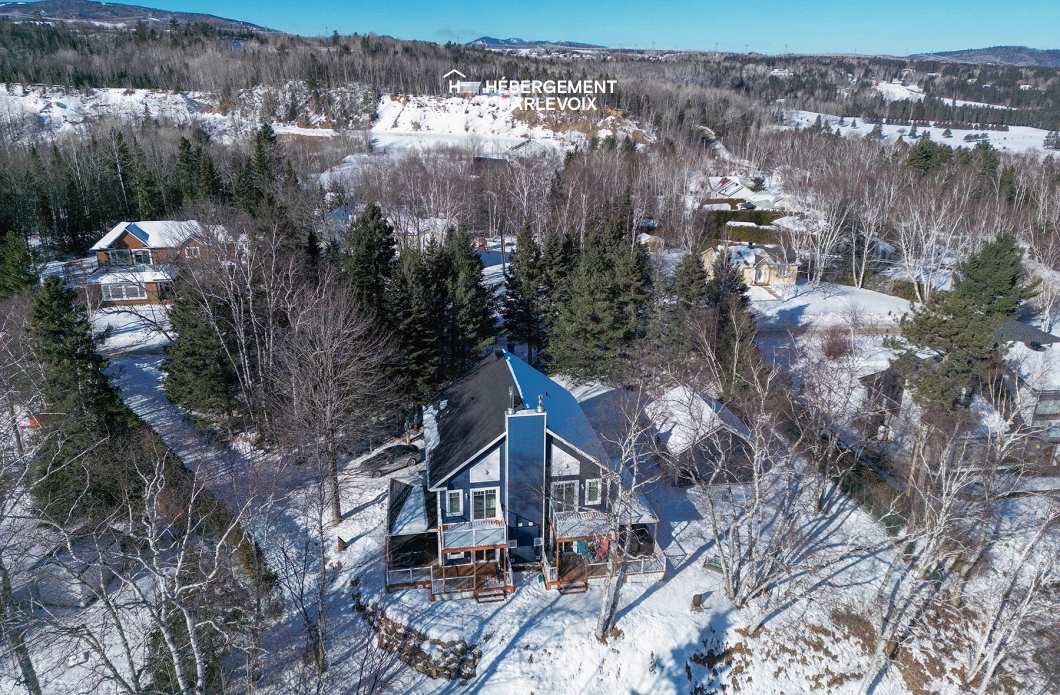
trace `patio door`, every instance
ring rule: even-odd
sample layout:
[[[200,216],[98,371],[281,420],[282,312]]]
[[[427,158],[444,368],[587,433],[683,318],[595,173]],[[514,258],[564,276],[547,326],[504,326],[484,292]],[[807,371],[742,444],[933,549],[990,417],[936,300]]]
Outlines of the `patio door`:
[[[578,506],[578,481],[564,481],[560,482],[553,482],[551,488],[553,508],[557,512],[576,511]]]

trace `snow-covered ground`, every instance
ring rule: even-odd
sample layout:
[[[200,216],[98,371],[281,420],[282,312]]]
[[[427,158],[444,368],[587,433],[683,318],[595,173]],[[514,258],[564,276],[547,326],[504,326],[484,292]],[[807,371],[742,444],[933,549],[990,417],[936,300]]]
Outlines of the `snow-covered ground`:
[[[379,102],[376,112],[377,119],[372,128],[373,135],[396,134],[416,136],[422,134],[468,137],[541,140],[563,151],[583,142],[589,133],[604,137],[613,133],[621,137],[636,135],[647,137],[633,122],[608,112],[585,112],[576,117],[551,119],[541,122],[532,117],[538,113],[516,110],[516,99],[502,95],[481,95],[470,97],[452,97],[384,95]]]
[[[890,82],[881,82],[873,85],[873,90],[879,93],[886,101],[922,101],[926,95],[922,88],[916,85],[906,85],[897,80]],[[964,100],[952,98],[946,98],[944,103],[960,106],[982,107],[1011,110],[1011,107],[981,102]]]
[[[987,135],[989,143],[999,150],[1015,153],[1046,153],[1044,141],[1048,131],[1025,126],[1010,126],[1008,131],[981,131],[951,128],[952,137],[946,138],[942,137],[945,127],[918,127],[918,133],[930,132],[931,137],[934,141],[956,147],[974,147],[977,142],[964,140],[966,135]],[[840,116],[807,111],[796,110],[787,112],[786,121],[789,127],[811,127],[819,116],[833,131],[838,130],[843,136],[867,136],[876,125],[867,122],[862,118],[843,118],[845,125],[840,125]],[[908,136],[909,126],[886,124],[881,126],[885,140],[892,141],[903,135]]]
[[[910,310],[911,304],[907,300],[866,289],[828,283],[823,283],[817,286],[801,284],[796,286],[788,297],[782,299],[762,288],[752,286],[749,290],[753,308],[759,319],[759,325],[764,329],[817,328],[849,324],[854,317],[866,328],[876,327],[885,329],[895,327],[902,316]]]
[[[51,85],[8,83],[0,85],[0,119],[25,126],[22,136],[28,139],[47,138],[80,131],[88,125],[105,121],[140,123],[147,120],[188,127],[196,125],[221,141],[229,141],[246,135],[259,126],[263,118],[275,123],[279,133],[303,135],[333,134],[333,129],[366,128],[369,124],[374,108],[368,88],[357,84],[327,90],[322,98],[313,100],[303,82],[290,82],[280,87],[261,87],[240,91],[231,102],[223,102],[219,95],[206,92],[177,92],[147,89],[99,88],[78,89]]]

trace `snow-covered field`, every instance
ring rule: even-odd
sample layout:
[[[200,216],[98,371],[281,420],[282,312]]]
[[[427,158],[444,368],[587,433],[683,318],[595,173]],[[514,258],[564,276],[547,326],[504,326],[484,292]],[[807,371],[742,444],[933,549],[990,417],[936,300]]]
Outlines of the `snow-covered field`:
[[[918,133],[929,132],[934,141],[956,147],[974,147],[977,141],[965,141],[965,135],[986,135],[991,145],[1000,150],[1013,153],[1040,153],[1047,152],[1044,146],[1044,139],[1049,131],[1025,126],[1010,126],[1008,131],[981,131],[951,128],[952,137],[946,139],[941,135],[946,128],[928,127],[918,127]],[[807,111],[796,110],[787,112],[786,121],[789,127],[798,127],[803,128],[813,126],[818,116],[834,131],[838,130],[844,136],[867,136],[875,126],[861,118],[843,118],[845,125],[840,125],[840,116]],[[903,135],[908,136],[909,126],[883,124],[882,129],[885,140],[892,141]]]
[[[890,82],[881,82],[873,85],[873,90],[877,92],[887,101],[922,101],[926,95],[922,88],[916,85],[906,85],[897,80]],[[943,100],[948,104],[959,106],[965,106],[982,107],[1011,110],[1011,107],[981,102],[951,98]]]

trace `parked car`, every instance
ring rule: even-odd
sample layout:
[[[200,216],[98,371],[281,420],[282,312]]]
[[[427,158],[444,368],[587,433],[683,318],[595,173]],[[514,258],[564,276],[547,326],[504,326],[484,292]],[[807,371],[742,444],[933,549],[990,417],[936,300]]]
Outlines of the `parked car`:
[[[415,446],[399,444],[388,447],[362,462],[361,467],[364,472],[373,477],[381,477],[410,466],[419,461],[421,453],[419,448]]]

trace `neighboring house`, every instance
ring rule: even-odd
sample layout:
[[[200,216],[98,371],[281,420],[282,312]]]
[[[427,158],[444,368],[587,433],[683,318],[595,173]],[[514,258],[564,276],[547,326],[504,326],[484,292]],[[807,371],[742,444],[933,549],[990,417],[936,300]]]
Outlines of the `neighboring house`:
[[[1060,443],[1060,353],[1054,343],[1060,343],[1060,337],[1016,320],[1006,320],[993,334],[1001,345],[1007,346],[1006,359],[1011,388],[1015,402],[1021,404],[1023,418],[1032,429],[1041,446],[1040,459],[1049,462],[1055,462],[1055,446]]]
[[[743,185],[737,177],[731,176],[714,176],[707,178],[704,194],[704,198],[701,202],[705,204],[728,204],[731,210],[740,207],[755,207],[748,202],[754,195],[753,191]]]
[[[731,263],[739,269],[744,282],[749,286],[776,287],[795,286],[797,277],[797,264],[779,262],[763,247],[750,243],[745,244],[721,244],[714,248],[709,248],[702,253],[703,266],[708,275],[712,275],[715,261],[720,253],[727,253]]]
[[[122,222],[116,225],[91,248],[96,257],[98,268],[88,279],[87,287],[91,303],[106,306],[165,303],[170,296],[173,273],[172,267],[180,259],[196,260],[202,252],[201,237],[202,226],[194,220],[184,221],[150,221]]]
[[[665,251],[666,245],[665,240],[659,236],[641,231],[637,236],[638,243],[645,247],[649,253],[660,253]]]
[[[646,411],[656,431],[656,442],[663,455],[662,467],[670,481],[676,485],[688,485],[700,482],[708,484],[731,484],[745,482],[750,475],[749,444],[753,435],[747,426],[721,402],[701,395],[686,387],[678,386],[664,393],[647,407]]]
[[[507,351],[497,351],[443,392],[424,414],[425,475],[422,480],[392,483],[388,499],[388,523],[385,555],[387,588],[427,587],[433,599],[471,597],[477,600],[501,600],[514,590],[512,566],[540,568],[547,588],[565,590],[585,589],[590,579],[606,576],[618,566],[610,530],[617,479],[627,480],[627,473],[611,459],[573,394]],[[621,535],[632,533],[635,559],[627,560],[627,573],[661,576],[666,564],[654,541],[658,520],[638,495]]]

